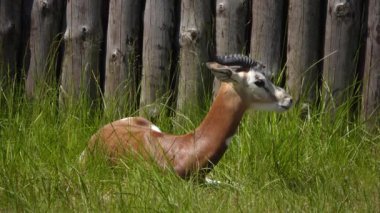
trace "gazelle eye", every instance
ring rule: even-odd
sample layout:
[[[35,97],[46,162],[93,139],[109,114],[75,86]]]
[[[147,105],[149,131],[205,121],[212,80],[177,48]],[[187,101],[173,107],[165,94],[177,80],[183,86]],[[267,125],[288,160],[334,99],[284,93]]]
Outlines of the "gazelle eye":
[[[254,82],[257,87],[264,87],[265,85],[265,84],[264,80],[258,79],[260,80],[258,80]]]

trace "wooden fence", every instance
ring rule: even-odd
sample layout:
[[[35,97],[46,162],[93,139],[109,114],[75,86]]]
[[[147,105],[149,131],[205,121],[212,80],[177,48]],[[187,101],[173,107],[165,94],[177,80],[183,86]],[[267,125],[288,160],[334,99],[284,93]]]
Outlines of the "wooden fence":
[[[25,82],[25,91],[29,97],[36,97],[36,85],[43,85],[58,79],[60,87],[60,98],[61,102],[83,94],[91,100],[100,97],[104,97],[105,104],[116,103],[116,107],[137,107],[147,109],[148,114],[153,115],[158,112],[162,97],[175,94],[176,110],[184,110],[194,104],[200,104],[205,93],[211,91],[213,78],[205,68],[204,63],[216,55],[239,53],[249,54],[255,59],[264,63],[273,74],[285,73],[284,82],[296,100],[300,99],[313,102],[319,99],[336,107],[347,99],[347,89],[356,86],[355,82],[363,82],[358,88],[361,92],[361,114],[364,119],[374,118],[379,121],[380,86],[380,0],[289,0],[285,1],[273,0],[180,0],[66,0],[0,0],[0,77],[1,87],[6,87],[6,82],[18,73],[23,73],[20,83]],[[214,90],[218,89],[218,82],[214,82]]]

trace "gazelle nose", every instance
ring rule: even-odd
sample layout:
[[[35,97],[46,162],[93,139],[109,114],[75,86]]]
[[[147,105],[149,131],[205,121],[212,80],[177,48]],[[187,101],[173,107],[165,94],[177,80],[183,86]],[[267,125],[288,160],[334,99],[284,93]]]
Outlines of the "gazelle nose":
[[[293,101],[291,96],[287,96],[289,97],[284,98],[281,104],[281,107],[286,110],[290,109],[292,105],[292,103]]]
[[[289,105],[292,105],[293,102],[292,97],[289,97]]]

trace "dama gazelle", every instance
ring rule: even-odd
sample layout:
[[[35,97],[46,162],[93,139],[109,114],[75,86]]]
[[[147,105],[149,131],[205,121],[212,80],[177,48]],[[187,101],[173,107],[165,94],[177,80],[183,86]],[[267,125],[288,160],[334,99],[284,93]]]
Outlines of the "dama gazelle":
[[[177,175],[185,179],[195,174],[202,179],[219,161],[225,152],[231,139],[234,134],[245,111],[249,108],[281,112],[289,109],[292,104],[292,97],[282,89],[274,85],[264,74],[264,66],[246,56],[238,55],[216,57],[215,62],[208,62],[207,66],[216,77],[222,82],[216,97],[208,113],[197,129],[185,135],[174,135],[161,132],[159,128],[146,119],[139,117],[129,117],[115,121],[104,126],[93,135],[89,142],[88,149],[83,152],[81,157],[85,157],[86,152],[93,150],[97,147],[104,151],[107,156],[113,162],[123,155],[132,154],[138,154],[146,158],[153,159],[161,168],[172,168]]]

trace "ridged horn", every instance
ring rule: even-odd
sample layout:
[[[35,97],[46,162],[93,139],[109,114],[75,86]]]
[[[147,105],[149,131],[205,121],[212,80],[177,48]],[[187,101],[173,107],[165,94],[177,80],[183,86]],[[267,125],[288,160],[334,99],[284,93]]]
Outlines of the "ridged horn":
[[[245,68],[252,68],[261,69],[266,67],[262,64],[254,60],[247,56],[239,54],[231,54],[233,55],[217,56],[215,57],[215,61],[220,64],[224,65],[233,66],[241,66]]]

